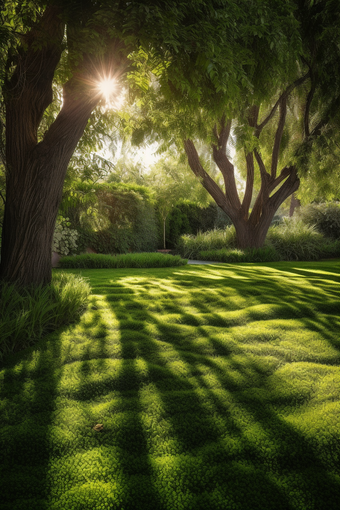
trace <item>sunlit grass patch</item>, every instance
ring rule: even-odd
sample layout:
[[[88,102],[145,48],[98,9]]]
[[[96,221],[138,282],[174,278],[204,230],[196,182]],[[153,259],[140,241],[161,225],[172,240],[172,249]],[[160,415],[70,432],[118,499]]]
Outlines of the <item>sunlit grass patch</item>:
[[[338,510],[340,483],[340,434],[338,425],[340,417],[340,326],[337,308],[339,301],[339,262],[295,264],[186,266],[182,268],[91,270],[74,271],[89,277],[93,291],[86,311],[78,324],[52,334],[23,353],[12,356],[0,370],[1,459],[0,464],[1,507],[5,510],[33,509],[120,510],[225,510]],[[93,429],[98,423],[104,428],[100,431]]]

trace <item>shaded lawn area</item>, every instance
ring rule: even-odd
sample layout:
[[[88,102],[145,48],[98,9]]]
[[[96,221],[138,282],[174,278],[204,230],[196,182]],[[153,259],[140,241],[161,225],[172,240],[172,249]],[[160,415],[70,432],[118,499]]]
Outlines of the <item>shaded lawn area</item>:
[[[101,509],[138,510],[216,509],[265,510],[338,510],[340,498],[340,377],[339,260],[313,263],[288,263],[194,266],[164,269],[82,270],[83,275],[89,277],[93,290],[90,306],[78,324],[48,336],[34,347],[10,358],[0,370],[0,496],[1,510],[97,510]],[[96,424],[103,424],[103,432],[92,430]]]

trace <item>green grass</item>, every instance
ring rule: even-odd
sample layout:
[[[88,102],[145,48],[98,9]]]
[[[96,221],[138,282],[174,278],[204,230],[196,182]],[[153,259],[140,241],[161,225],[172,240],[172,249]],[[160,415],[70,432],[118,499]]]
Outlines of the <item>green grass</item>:
[[[187,260],[183,259],[178,255],[174,256],[166,254],[156,253],[132,253],[130,254],[124,254],[115,256],[102,254],[85,254],[74,256],[63,257],[60,261],[59,265],[63,268],[85,268],[89,269],[110,268],[154,268],[175,267],[185,265],[187,264]]]
[[[339,261],[323,262],[191,266],[163,269],[82,270],[82,275],[89,277],[93,292],[90,305],[78,324],[52,334],[25,352],[12,355],[0,370],[0,478],[1,510],[230,510],[338,510],[340,497],[340,408]],[[103,432],[92,430],[96,424],[103,424]]]
[[[214,250],[200,251],[199,256],[200,260],[204,260],[218,262],[230,263],[237,262],[266,262],[279,261],[280,257],[277,251],[271,246],[264,246],[266,247],[255,249],[248,249],[244,250],[232,249],[228,249],[226,248],[218,250]]]

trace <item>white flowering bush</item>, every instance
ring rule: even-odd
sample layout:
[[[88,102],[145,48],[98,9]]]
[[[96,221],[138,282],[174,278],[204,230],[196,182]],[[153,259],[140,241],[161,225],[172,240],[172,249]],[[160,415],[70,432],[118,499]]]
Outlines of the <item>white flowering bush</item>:
[[[64,256],[74,253],[77,249],[77,242],[79,238],[79,234],[76,230],[69,228],[70,223],[68,222],[68,218],[63,218],[61,221],[57,222],[54,233],[52,247],[52,251]]]

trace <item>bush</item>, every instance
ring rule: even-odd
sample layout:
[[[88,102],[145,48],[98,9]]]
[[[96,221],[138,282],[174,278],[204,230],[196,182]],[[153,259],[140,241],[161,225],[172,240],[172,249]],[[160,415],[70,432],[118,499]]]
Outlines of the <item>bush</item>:
[[[66,255],[74,253],[77,251],[77,242],[79,237],[79,233],[75,230],[70,228],[70,224],[67,218],[62,218],[56,225],[54,232],[53,238],[52,251],[53,251],[61,255]]]
[[[187,264],[187,260],[183,260],[180,256],[175,256],[158,253],[135,253],[115,256],[98,254],[87,254],[70,257],[65,257],[60,260],[60,267],[65,268],[85,268],[89,269],[112,268],[157,268],[179,266]]]
[[[312,204],[302,207],[299,212],[299,216],[303,222],[310,226],[315,226],[317,231],[327,237],[335,240],[340,238],[340,202],[327,202],[329,203]]]
[[[197,259],[201,251],[209,251],[235,247],[235,230],[233,226],[229,226],[225,229],[216,229],[203,233],[201,232],[195,236],[191,235],[182,235],[178,243],[177,248],[183,257]]]
[[[274,226],[269,229],[266,242],[276,249],[282,260],[319,260],[323,255],[327,241],[320,233],[316,231],[315,227],[306,225],[301,219],[291,218],[285,218],[281,224]]]
[[[151,191],[146,187],[128,184],[106,183],[94,184],[78,183],[75,190],[64,195],[60,210],[71,219],[73,227],[79,232],[78,249],[73,251],[79,253],[90,247],[99,253],[126,253],[130,250],[134,251],[154,251],[158,245],[158,236],[154,205]]]
[[[166,222],[166,240],[167,246],[174,248],[179,241],[180,236],[185,234],[196,235],[200,232],[204,232],[216,229],[222,229],[231,224],[230,218],[215,204],[210,204],[206,207],[202,207],[196,203],[187,200],[183,200],[176,204],[169,215]],[[163,222],[160,220],[161,226],[160,230],[163,232]]]
[[[91,288],[85,279],[79,276],[58,272],[53,274],[51,285],[42,287],[20,288],[13,284],[3,283],[0,289],[0,359],[8,353],[26,348],[47,333],[52,331],[63,325],[68,324],[77,320],[86,307]]]
[[[235,262],[269,262],[276,261],[280,260],[280,256],[274,248],[270,246],[263,247],[265,248],[251,249],[242,250],[234,249],[226,249],[207,251],[201,251],[198,257],[202,260],[208,260],[218,262],[230,263]]]

